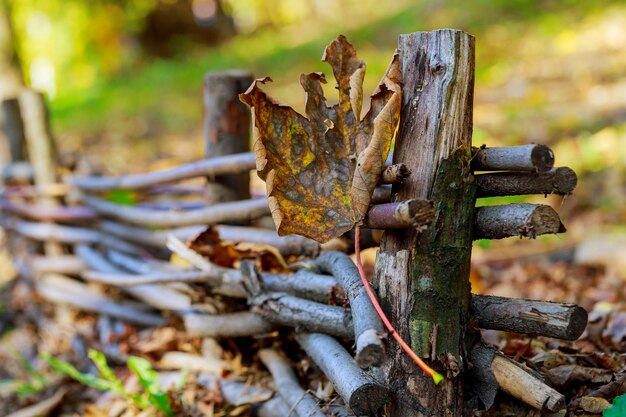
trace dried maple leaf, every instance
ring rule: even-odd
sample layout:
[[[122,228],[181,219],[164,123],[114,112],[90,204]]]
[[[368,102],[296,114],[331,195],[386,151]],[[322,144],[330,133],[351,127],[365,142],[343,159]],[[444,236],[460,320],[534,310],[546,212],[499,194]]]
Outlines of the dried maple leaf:
[[[365,72],[365,62],[357,58],[355,48],[341,35],[326,47],[322,60],[331,64],[339,93],[339,103],[331,107],[327,105],[321,84],[327,81],[322,73],[301,74],[300,82],[306,94],[305,116],[267,96],[258,85],[272,80],[268,78],[257,79],[245,93],[240,95],[241,100],[253,108],[258,139],[254,144],[258,174],[266,183],[269,204],[279,235],[295,233],[323,242],[339,236],[361,222],[368,209],[373,191],[382,171],[399,118],[401,103],[400,69],[398,57],[395,53],[392,61],[378,87],[371,97],[371,108],[361,120],[362,84]]]

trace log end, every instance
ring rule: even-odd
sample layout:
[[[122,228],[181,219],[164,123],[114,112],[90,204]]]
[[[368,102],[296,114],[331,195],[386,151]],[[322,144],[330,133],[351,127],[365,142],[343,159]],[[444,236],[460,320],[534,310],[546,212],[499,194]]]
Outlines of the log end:
[[[355,360],[360,367],[380,366],[383,362],[385,358],[385,351],[383,341],[375,329],[368,329],[359,335],[356,342],[356,351]]]
[[[386,404],[389,398],[387,390],[379,384],[373,382],[359,386],[352,394],[349,399],[349,407],[358,415],[377,415],[376,413]]]
[[[567,195],[571,193],[575,188],[577,184],[577,175],[571,168],[567,167],[560,167],[556,169],[554,180],[554,193],[561,195]]]
[[[580,306],[576,306],[572,312],[570,320],[562,339],[569,340],[577,340],[582,334],[586,328],[588,320],[588,314],[586,310]]]
[[[566,232],[566,228],[562,223],[556,211],[552,207],[545,205],[538,205],[535,209],[525,225],[519,231],[520,236],[534,238],[539,235],[563,233]]]
[[[544,172],[548,171],[553,168],[554,164],[554,154],[552,150],[548,147],[544,145],[538,145],[533,147],[531,154],[531,160],[538,172]]]

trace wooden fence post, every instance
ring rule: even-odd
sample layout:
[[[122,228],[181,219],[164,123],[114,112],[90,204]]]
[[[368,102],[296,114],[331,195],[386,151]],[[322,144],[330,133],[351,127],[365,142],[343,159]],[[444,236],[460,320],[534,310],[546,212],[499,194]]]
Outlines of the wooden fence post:
[[[203,94],[205,117],[204,127],[205,135],[205,157],[209,158],[236,153],[250,152],[250,111],[239,99],[239,94],[245,92],[254,79],[251,73],[239,70],[230,71],[212,72],[205,74]],[[241,200],[250,198],[249,183],[249,173],[243,173],[211,178],[207,192],[213,202]]]
[[[403,77],[403,101],[400,126],[395,146],[394,163],[404,163],[413,173],[404,183],[393,185],[392,202],[425,197],[434,202],[435,218],[429,229],[421,232],[415,229],[385,230],[376,264],[376,285],[384,308],[399,332],[411,345],[419,356],[431,359],[433,366],[447,378],[437,386],[392,342],[382,370],[393,397],[385,411],[386,416],[400,417],[417,416],[463,416],[462,372],[467,361],[467,353],[465,347],[470,296],[469,272],[471,252],[475,189],[470,171],[474,69],[474,38],[465,32],[446,29],[429,32],[419,32],[400,36],[399,45]]]

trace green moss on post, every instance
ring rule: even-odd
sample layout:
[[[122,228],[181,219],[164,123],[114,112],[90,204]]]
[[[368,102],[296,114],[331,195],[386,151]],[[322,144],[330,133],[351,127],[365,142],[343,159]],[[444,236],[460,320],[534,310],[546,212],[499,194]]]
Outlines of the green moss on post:
[[[429,229],[421,232],[415,229],[387,230],[383,237],[376,264],[376,282],[382,306],[401,336],[410,343],[418,355],[430,361],[430,365],[447,377],[437,386],[394,344],[390,342],[387,360],[381,368],[393,397],[385,411],[386,417],[447,416],[464,416],[462,377],[470,295],[469,275],[475,195],[476,191],[470,171],[474,69],[474,39],[465,32],[453,30],[429,31],[400,36],[399,47],[403,78],[403,101],[400,126],[394,154],[394,163],[404,163],[413,173],[404,183],[393,185],[392,202],[413,199],[428,199],[434,202],[435,218]]]

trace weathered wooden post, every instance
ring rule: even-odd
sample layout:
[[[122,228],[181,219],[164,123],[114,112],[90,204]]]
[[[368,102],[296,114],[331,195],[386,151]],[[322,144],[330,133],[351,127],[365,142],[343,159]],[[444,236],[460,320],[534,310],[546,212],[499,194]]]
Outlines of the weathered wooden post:
[[[239,99],[239,94],[245,92],[253,80],[252,74],[246,71],[238,70],[212,72],[205,74],[203,91],[204,105],[205,158],[209,158],[250,151],[250,135],[251,115],[249,110]],[[211,178],[207,192],[213,202],[240,200],[250,198],[249,183],[249,174],[245,172],[240,174],[233,174]]]
[[[390,344],[387,359],[382,369],[393,397],[385,411],[387,416],[463,416],[463,395],[461,375],[467,359],[465,348],[470,292],[469,276],[475,196],[475,188],[470,170],[474,73],[474,37],[462,31],[446,29],[429,32],[419,32],[400,36],[399,45],[403,78],[403,99],[400,126],[395,145],[394,163],[404,163],[413,174],[404,182],[393,186],[392,201],[426,198],[434,202],[435,217],[430,229],[421,232],[415,228],[385,231],[376,263],[376,283],[383,307],[401,336],[407,340],[419,356],[433,359],[433,366],[447,378],[437,386],[394,343]]]
[[[19,99],[20,108],[23,121],[26,144],[30,161],[33,168],[34,183],[44,195],[40,203],[51,206],[56,206],[60,203],[52,197],[46,196],[46,190],[57,183],[57,150],[51,132],[48,111],[44,96],[39,92],[25,88],[20,94]],[[58,242],[48,241],[45,245],[45,255],[63,255],[63,249]]]

